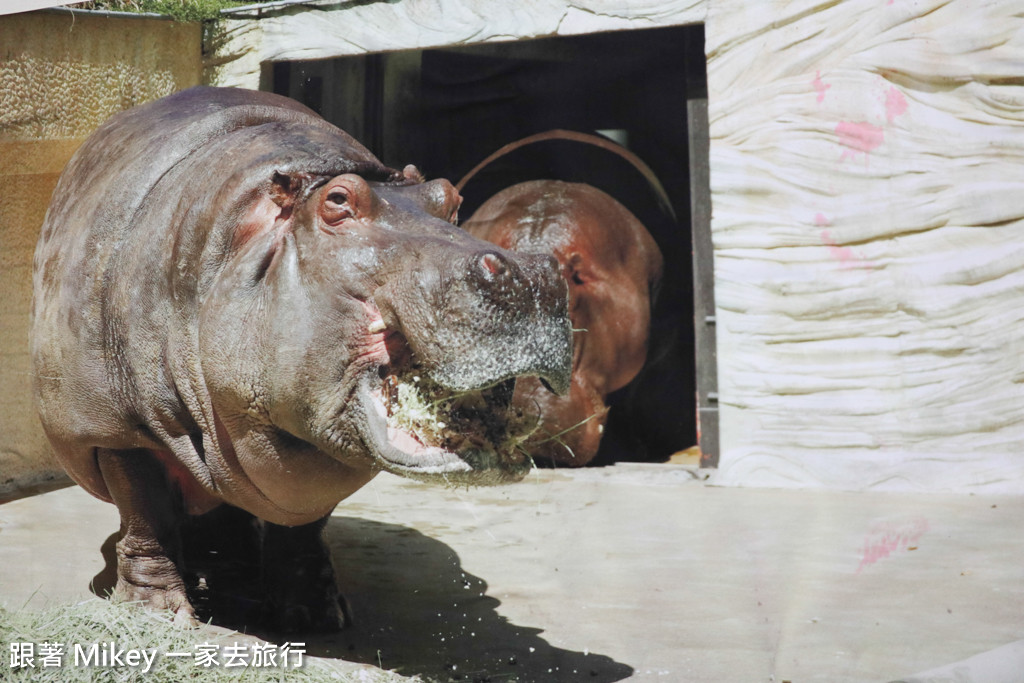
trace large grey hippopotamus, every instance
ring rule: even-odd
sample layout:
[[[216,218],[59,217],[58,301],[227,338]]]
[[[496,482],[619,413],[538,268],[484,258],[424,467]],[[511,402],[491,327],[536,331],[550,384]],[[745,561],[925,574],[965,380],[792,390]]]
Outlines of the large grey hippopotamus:
[[[508,406],[516,376],[538,377],[555,392],[568,391],[572,345],[565,284],[552,257],[517,254],[478,240],[452,224],[461,199],[447,180],[425,181],[415,168],[388,169],[354,139],[294,101],[268,93],[198,87],[118,114],[98,129],[73,157],[57,185],[35,254],[32,347],[39,415],[56,454],[74,480],[95,496],[117,504],[122,522],[116,596],[175,611],[177,622],[194,623],[194,571],[183,566],[180,534],[185,522],[227,504],[262,533],[264,567],[251,569],[274,583],[261,588],[284,629],[336,628],[344,619],[320,532],[333,507],[383,471],[444,483],[489,484],[517,480],[531,464],[517,446],[533,425]]]
[[[535,457],[572,467],[589,463],[598,452],[608,414],[607,396],[635,379],[647,359],[652,303],[662,275],[663,260],[659,247],[643,225],[628,209],[603,191],[587,184],[548,180],[535,180],[514,185],[489,198],[463,225],[471,234],[517,252],[555,255],[570,289],[570,314],[575,334],[571,390],[564,396],[553,395],[533,378],[517,385],[513,404],[541,416],[540,426],[522,445]]]

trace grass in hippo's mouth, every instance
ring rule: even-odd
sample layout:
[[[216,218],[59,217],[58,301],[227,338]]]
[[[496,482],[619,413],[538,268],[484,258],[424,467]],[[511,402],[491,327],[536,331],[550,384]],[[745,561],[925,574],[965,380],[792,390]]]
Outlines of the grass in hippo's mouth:
[[[538,425],[537,417],[528,415],[511,403],[515,382],[510,379],[485,389],[465,392],[453,392],[439,385],[415,370],[385,376],[383,393],[388,416],[388,425],[410,434],[425,446],[435,446],[457,453],[463,453],[472,450],[493,451],[502,458],[522,459],[517,446],[535,431]]]

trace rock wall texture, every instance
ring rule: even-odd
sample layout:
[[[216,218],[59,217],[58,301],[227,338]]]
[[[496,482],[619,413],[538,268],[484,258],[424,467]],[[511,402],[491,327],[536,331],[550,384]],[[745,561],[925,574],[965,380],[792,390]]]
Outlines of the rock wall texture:
[[[1024,14],[1019,3],[964,0],[875,0],[760,2],[711,0],[706,24],[711,148],[710,154],[718,318],[722,455],[715,481],[724,484],[892,490],[975,490],[1024,492],[1024,137]]]
[[[200,27],[161,20],[114,18],[65,13],[31,13],[0,16],[0,180],[5,188],[0,204],[0,415],[0,493],[62,476],[52,459],[32,402],[28,339],[32,262],[38,232],[59,174],[77,147],[102,121],[118,111],[199,83],[202,71]]]

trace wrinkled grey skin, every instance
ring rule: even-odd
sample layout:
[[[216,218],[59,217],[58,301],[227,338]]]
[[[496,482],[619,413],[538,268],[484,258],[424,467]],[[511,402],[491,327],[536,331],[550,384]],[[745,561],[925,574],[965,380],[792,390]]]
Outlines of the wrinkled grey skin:
[[[278,583],[289,583],[275,563],[296,563],[295,576],[314,585],[282,626],[289,628],[332,628],[342,625],[331,574],[316,567],[328,559],[317,537],[326,514],[382,470],[438,481],[493,484],[522,477],[529,463],[478,451],[458,454],[437,447],[403,450],[384,423],[380,378],[395,366],[415,362],[424,374],[453,391],[477,390],[520,375],[541,376],[559,392],[568,388],[572,346],[565,285],[551,257],[519,255],[477,240],[452,224],[461,198],[444,179],[425,183],[412,166],[402,172],[386,168],[355,140],[290,99],[249,91],[198,87],[119,114],[101,127],[72,158],[54,193],[35,256],[32,349],[40,417],[57,456],[73,478],[91,493],[118,506],[122,519],[117,594],[174,611],[184,624],[195,618],[180,564],[179,531],[184,515],[199,515],[226,503],[246,511],[272,528],[298,527],[293,538],[312,539],[309,550],[270,559]],[[295,588],[269,586],[270,601],[290,601]]]

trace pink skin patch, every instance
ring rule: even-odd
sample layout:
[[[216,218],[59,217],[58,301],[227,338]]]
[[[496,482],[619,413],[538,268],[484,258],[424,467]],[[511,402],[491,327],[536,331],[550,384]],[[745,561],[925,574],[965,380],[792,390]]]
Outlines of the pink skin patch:
[[[389,426],[387,429],[387,438],[390,444],[396,448],[410,455],[417,456],[424,454],[428,451],[428,447],[415,438],[411,433]]]
[[[830,226],[831,222],[824,214],[819,212],[815,216],[814,221],[816,226],[821,227]],[[823,235],[823,240],[825,239],[826,231]]]
[[[391,362],[390,351],[387,343],[391,334],[385,327],[380,313],[375,306],[367,302],[360,302],[366,315],[366,325],[365,334],[359,336],[356,351],[356,359],[364,362],[375,363],[383,365]]]
[[[819,104],[823,102],[825,98],[825,94],[827,90],[833,86],[824,82],[823,82],[820,76],[820,70],[816,71],[816,75],[812,82],[812,86],[817,95],[816,100]]]
[[[388,442],[397,449],[411,455],[418,456],[428,451],[428,447],[418,440],[414,435],[409,432],[389,425],[386,432]],[[370,393],[373,399],[372,403],[375,411],[381,418],[387,420],[388,416],[384,397],[379,389]]]
[[[899,522],[882,522],[874,525],[865,538],[861,561],[855,573],[859,573],[866,567],[899,552],[915,550],[919,541],[929,529],[928,521],[922,517]]]
[[[903,114],[907,111],[908,105],[907,100],[900,90],[895,87],[891,87],[886,91],[885,104],[887,122],[890,124],[899,116]]]
[[[850,122],[842,121],[837,124],[835,131],[838,135],[840,144],[847,148],[843,153],[840,159],[842,161],[848,158],[856,158],[857,153],[863,153],[866,159],[869,154],[881,145],[884,140],[884,132],[882,128],[866,122]]]

